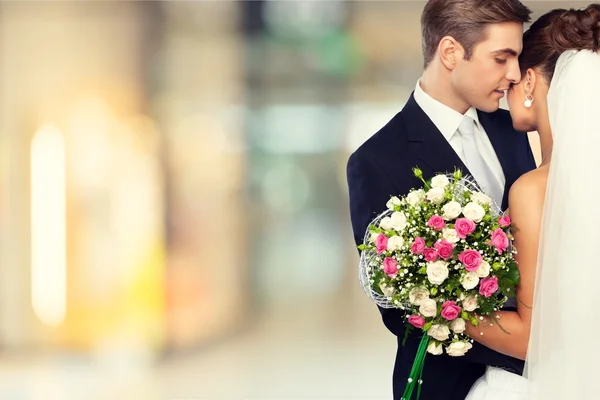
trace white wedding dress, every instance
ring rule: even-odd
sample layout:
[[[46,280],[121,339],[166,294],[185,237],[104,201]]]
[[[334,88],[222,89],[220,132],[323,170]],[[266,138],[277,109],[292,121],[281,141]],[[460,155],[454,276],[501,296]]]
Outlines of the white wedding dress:
[[[600,186],[598,178],[600,169],[600,52],[570,50],[563,53],[558,60],[548,95],[548,108],[554,144],[545,200],[537,269],[531,331],[524,377],[493,367],[488,367],[485,373],[471,388],[465,400],[541,400],[564,399],[600,399],[600,380],[597,375],[600,361],[600,349],[597,344],[597,335],[600,330],[600,312],[598,292],[600,285],[599,251],[600,235]]]
[[[488,366],[484,375],[479,379],[475,383],[471,389],[465,400],[528,400],[528,395],[529,387],[527,379],[521,376],[504,370],[500,368]]]

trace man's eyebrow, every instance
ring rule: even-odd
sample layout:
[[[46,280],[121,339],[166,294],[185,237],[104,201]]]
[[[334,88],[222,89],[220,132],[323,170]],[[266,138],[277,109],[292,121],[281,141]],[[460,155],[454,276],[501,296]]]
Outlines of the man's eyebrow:
[[[497,50],[492,53],[492,54],[497,55],[505,55],[518,56],[518,52],[510,48],[505,48],[503,49]]]

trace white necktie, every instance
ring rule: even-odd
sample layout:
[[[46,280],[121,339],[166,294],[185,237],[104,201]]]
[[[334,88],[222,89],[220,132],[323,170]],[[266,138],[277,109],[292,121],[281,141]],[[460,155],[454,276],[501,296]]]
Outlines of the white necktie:
[[[502,205],[503,190],[494,175],[491,169],[481,154],[477,145],[474,132],[475,126],[475,122],[473,118],[465,116],[458,129],[461,136],[462,147],[467,167],[475,179],[482,190],[495,201],[498,206]]]

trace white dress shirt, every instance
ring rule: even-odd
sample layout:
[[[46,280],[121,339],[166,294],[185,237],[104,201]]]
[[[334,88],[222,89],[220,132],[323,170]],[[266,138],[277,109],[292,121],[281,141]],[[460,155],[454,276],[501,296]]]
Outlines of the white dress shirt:
[[[422,89],[419,80],[416,85],[414,96],[416,102],[439,130],[466,166],[465,158],[462,147],[461,139],[458,129],[464,117],[465,116],[449,107],[434,99]],[[495,151],[483,127],[479,121],[477,112],[475,108],[471,106],[464,115],[470,116],[475,122],[475,137],[477,145],[481,155],[492,171],[502,189],[505,185],[505,178],[504,173]]]

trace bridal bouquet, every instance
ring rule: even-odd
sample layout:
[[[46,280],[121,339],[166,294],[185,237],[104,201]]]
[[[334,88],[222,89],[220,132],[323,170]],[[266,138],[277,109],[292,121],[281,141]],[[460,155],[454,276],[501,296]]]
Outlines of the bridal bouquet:
[[[513,256],[512,237],[509,232],[510,217],[502,215],[500,208],[469,179],[458,170],[452,174],[435,176],[429,181],[425,181],[420,170],[416,167],[413,172],[424,184],[424,188],[413,190],[404,197],[391,197],[387,204],[387,210],[371,222],[361,246],[360,277],[363,288],[370,298],[383,308],[398,308],[404,311],[407,327],[405,340],[412,329],[419,329],[424,333],[403,398],[410,399],[416,382],[421,383],[421,375],[426,352],[436,356],[445,352],[451,356],[463,356],[472,346],[472,340],[465,333],[467,321],[478,326],[477,316],[492,316],[510,297],[514,297],[516,286],[519,282],[519,273]]]

